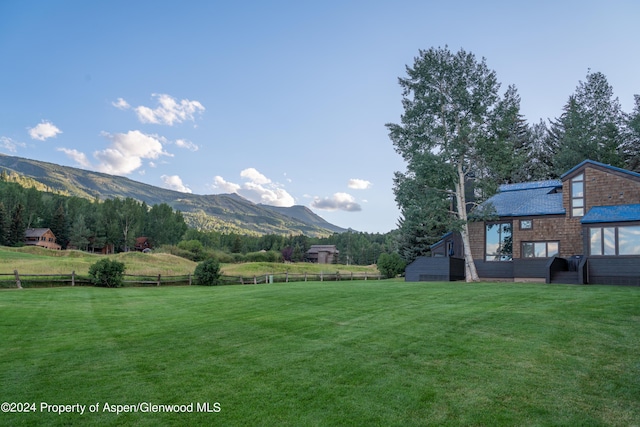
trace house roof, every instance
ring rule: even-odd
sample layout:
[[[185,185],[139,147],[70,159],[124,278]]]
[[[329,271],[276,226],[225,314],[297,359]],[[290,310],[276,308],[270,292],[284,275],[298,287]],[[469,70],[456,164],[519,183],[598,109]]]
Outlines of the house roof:
[[[478,212],[481,213],[485,209],[489,210],[491,205],[495,211],[494,214],[501,217],[514,216],[533,216],[542,215],[565,214],[565,210],[562,201],[562,194],[556,191],[563,186],[560,180],[548,180],[542,181],[513,184],[509,184],[500,186],[500,192],[490,198],[478,207]]]
[[[40,237],[50,230],[49,228],[30,228],[25,230],[25,237]]]
[[[311,253],[328,252],[338,253],[339,251],[337,250],[335,245],[312,245],[307,252],[307,253]]]
[[[640,204],[627,204],[629,205],[606,206],[598,206],[592,207],[582,219],[581,223],[585,224],[600,223],[625,222],[630,221],[640,221]]]
[[[585,165],[589,164],[595,166],[617,172],[622,173],[629,175],[633,177],[640,178],[640,173],[635,172],[628,170],[616,167],[606,164],[587,159],[583,161],[565,173],[560,177],[562,181],[568,176],[572,174]]]
[[[442,236],[440,240],[435,243],[431,245],[430,244],[430,249],[432,249],[437,246],[441,244],[444,240],[453,235],[453,232],[448,232]]]

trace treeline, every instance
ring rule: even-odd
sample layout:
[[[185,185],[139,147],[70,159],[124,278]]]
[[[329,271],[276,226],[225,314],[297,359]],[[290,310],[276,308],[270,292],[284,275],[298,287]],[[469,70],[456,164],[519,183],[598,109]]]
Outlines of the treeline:
[[[179,243],[187,228],[183,215],[166,204],[155,205],[150,207],[131,198],[99,201],[38,190],[34,187],[24,188],[16,177],[1,171],[0,176],[0,245],[17,246],[23,244],[26,228],[50,228],[63,249],[72,248],[95,251],[105,247],[111,247],[115,252],[126,251],[133,247],[136,237],[146,236],[156,245],[174,245]]]
[[[260,236],[231,233],[223,233],[212,231],[201,231],[189,228],[174,253],[198,261],[213,253],[223,262],[242,261],[278,261],[283,260],[295,262],[301,262],[306,260],[306,253],[312,245],[335,245],[339,252],[335,262],[342,264],[365,265],[375,264],[382,253],[390,254],[397,251],[397,244],[394,232],[383,234],[348,231],[343,233],[335,233],[326,237],[310,237],[302,235],[278,235],[272,234]],[[226,256],[222,254],[240,254],[245,256]],[[189,252],[184,253],[179,250]]]
[[[40,190],[33,186],[36,182],[28,178],[2,171],[0,175],[0,245],[11,246],[21,246],[24,241],[25,230],[29,228],[50,228],[63,249],[72,248],[81,250],[98,251],[107,246],[117,253],[133,248],[136,237],[146,236],[154,248],[169,252],[197,261],[213,256],[224,262],[261,261],[284,261],[300,262],[306,260],[306,253],[312,245],[335,245],[340,252],[336,260],[340,264],[368,265],[376,263],[380,254],[397,251],[393,233],[382,234],[374,233],[347,232],[320,238],[297,235],[255,235],[201,231],[187,227],[181,211],[175,211],[166,203],[150,206],[130,198],[123,199],[93,200]]]
[[[463,227],[450,195],[455,194],[458,180],[455,165],[461,164],[466,181],[464,185],[467,202],[482,202],[494,194],[501,184],[557,179],[572,168],[587,159],[634,171],[640,172],[640,95],[635,94],[631,111],[624,111],[604,73],[588,71],[585,81],[580,81],[564,105],[560,117],[529,124],[520,110],[521,99],[515,86],[509,86],[501,97],[498,93],[499,86],[495,73],[486,71],[486,87],[475,82],[475,87],[458,90],[455,103],[450,96],[441,96],[436,87],[450,88],[472,84],[461,77],[469,75],[469,62],[463,64],[431,61],[428,50],[421,53],[426,56],[417,58],[415,69],[408,68],[409,78],[399,79],[404,91],[403,104],[406,108],[400,124],[387,124],[390,138],[396,150],[407,162],[406,171],[396,172],[394,178],[395,199],[402,213],[398,223],[399,251],[407,262],[430,253],[430,246],[441,238],[444,233]],[[474,101],[459,101],[460,94],[473,93]],[[455,58],[446,48],[437,51],[442,57]],[[464,126],[456,121],[463,119],[468,122]],[[444,72],[437,67],[449,68]]]

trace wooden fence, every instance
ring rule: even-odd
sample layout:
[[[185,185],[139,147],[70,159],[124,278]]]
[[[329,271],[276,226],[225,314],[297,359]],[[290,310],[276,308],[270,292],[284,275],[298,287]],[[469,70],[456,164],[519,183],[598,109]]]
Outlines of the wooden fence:
[[[236,285],[265,284],[281,282],[331,281],[358,280],[381,280],[380,274],[360,273],[326,273],[301,273],[295,274],[289,273],[246,276],[237,276],[221,275],[220,280],[220,285]],[[23,274],[14,269],[14,273],[0,273],[0,288],[27,288],[73,286],[94,286],[88,275],[77,275],[74,270],[69,274]],[[147,286],[180,286],[196,284],[191,274],[185,275],[159,275],[124,275],[124,286],[136,287]]]

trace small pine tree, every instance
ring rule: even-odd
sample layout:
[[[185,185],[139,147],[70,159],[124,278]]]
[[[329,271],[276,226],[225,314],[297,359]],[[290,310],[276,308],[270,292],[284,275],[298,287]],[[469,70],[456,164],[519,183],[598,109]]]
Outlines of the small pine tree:
[[[196,282],[201,285],[208,286],[213,286],[218,284],[221,275],[220,272],[220,266],[217,260],[209,258],[202,262],[197,265],[194,274],[194,278]]]
[[[122,286],[124,277],[125,267],[124,263],[117,261],[104,258],[90,266],[89,273],[91,280],[96,286],[113,288]]]
[[[402,259],[398,253],[386,254],[388,253],[382,253],[378,259],[377,266],[379,271],[387,278],[393,278],[400,274],[404,272],[406,265],[405,261]]]

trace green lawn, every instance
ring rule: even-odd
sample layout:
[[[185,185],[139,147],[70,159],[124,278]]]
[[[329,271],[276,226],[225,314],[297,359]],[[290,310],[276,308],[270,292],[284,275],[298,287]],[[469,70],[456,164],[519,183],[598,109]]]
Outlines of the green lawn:
[[[83,287],[0,291],[0,402],[35,402],[37,413],[0,413],[0,425],[181,425],[294,426],[553,425],[640,425],[640,288],[527,284],[407,283],[400,281],[357,281],[353,282],[316,282],[247,286],[132,288],[110,289]],[[103,408],[107,404],[193,405],[194,413],[108,413]],[[40,413],[41,403],[87,405],[85,415]],[[196,412],[198,403],[219,404],[220,412]],[[90,405],[98,403],[98,413],[87,413]]]

